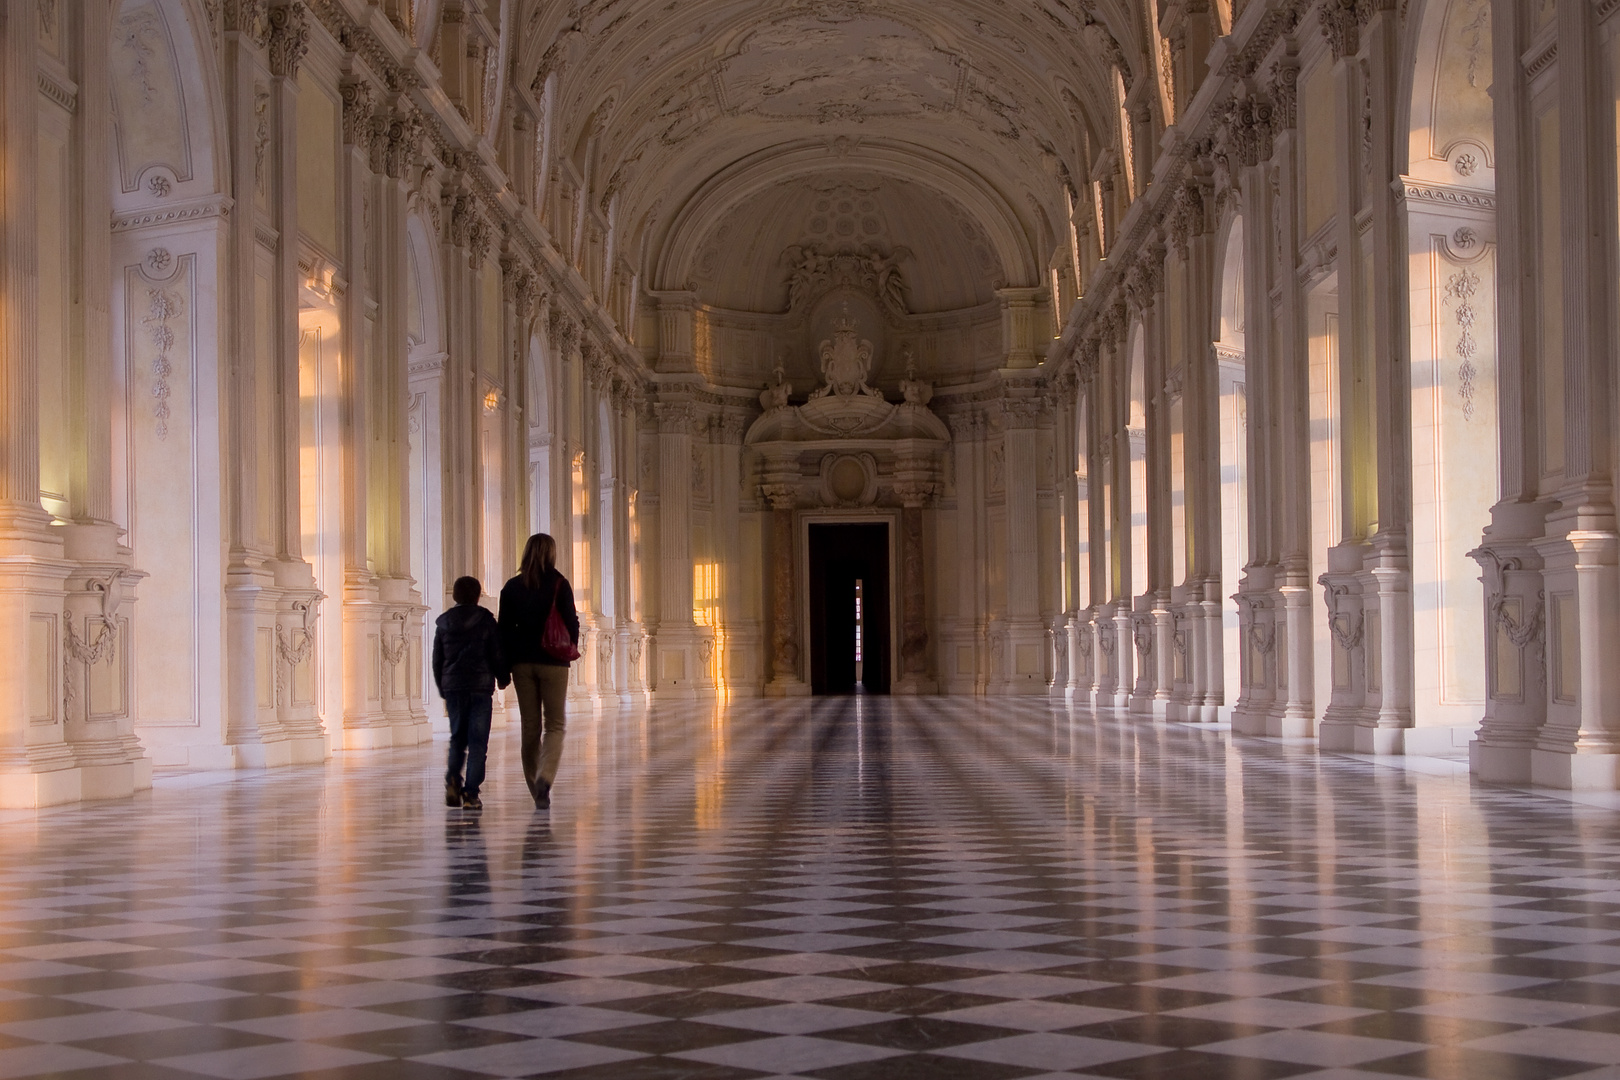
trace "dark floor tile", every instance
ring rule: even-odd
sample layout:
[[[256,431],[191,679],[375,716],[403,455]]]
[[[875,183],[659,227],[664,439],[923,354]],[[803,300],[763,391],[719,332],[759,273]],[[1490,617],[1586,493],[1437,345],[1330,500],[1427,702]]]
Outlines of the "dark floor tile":
[[[1009,1034],[1008,1029],[923,1016],[906,1016],[838,1030],[836,1036],[839,1041],[864,1044],[914,1052],[921,1052],[1003,1037]]]
[[[616,1003],[614,1007],[620,1011],[642,1013],[651,1016],[660,1016],[670,1019],[690,1019],[721,1012],[760,1007],[771,1003],[760,998],[729,994],[719,991],[700,990],[690,993],[673,994]]]
[[[497,993],[468,992],[459,994],[368,1006],[370,1010],[414,1019],[429,1020],[444,1023],[519,1012],[526,1012],[542,1007],[535,1002]]]
[[[823,1003],[845,1008],[860,1009],[906,1015],[921,1015],[937,1013],[995,1002],[1002,999],[987,996],[932,989],[918,986],[868,992],[827,1000]],[[973,972],[964,972],[963,977],[969,977]]]
[[[490,967],[481,969],[448,973],[414,981],[471,993],[486,992],[523,987],[555,981],[556,977],[552,974],[513,967]]]
[[[262,1035],[204,1024],[199,1024],[178,1028],[110,1037],[75,1040],[72,1045],[83,1049],[141,1060],[151,1060],[181,1055],[267,1044],[284,1040]]]
[[[546,1080],[752,1080],[768,1075],[759,1071],[669,1058],[642,1058],[589,1067],[538,1074]]]
[[[671,1054],[761,1038],[760,1032],[684,1020],[669,1020],[660,1022],[568,1036],[569,1041],[583,1042],[654,1055]]]
[[[1144,1014],[1066,1029],[1064,1034],[1177,1048],[1192,1047],[1262,1033],[1269,1028],[1162,1014]]]
[[[1019,1077],[1033,1076],[1046,1070],[926,1054],[911,1055],[808,1071],[802,1074],[824,1080],[1014,1080]]]
[[[311,1070],[296,1074],[298,1080],[470,1080],[487,1078],[487,1073],[413,1061],[395,1060],[344,1066],[336,1069]]]
[[[527,1040],[528,1036],[454,1023],[435,1023],[319,1039],[320,1044],[400,1058],[420,1056],[452,1050],[468,1049]]]
[[[209,1024],[283,1016],[314,1010],[319,1006],[289,998],[247,995],[209,1000],[138,1008],[143,1012],[198,1024]]]
[[[1539,1058],[1456,1047],[1439,1047],[1429,1050],[1380,1060],[1361,1068],[1402,1076],[1436,1078],[1457,1078],[1461,1080],[1552,1080],[1591,1071],[1593,1064]]]
[[[39,1074],[43,1080],[198,1080],[198,1074],[140,1061],[131,1061],[85,1069]]]
[[[1169,1052],[1087,1067],[1085,1071],[1092,1075],[1130,1080],[1273,1080],[1317,1072],[1316,1067],[1312,1066],[1203,1052],[1187,1049],[1179,1049]]]

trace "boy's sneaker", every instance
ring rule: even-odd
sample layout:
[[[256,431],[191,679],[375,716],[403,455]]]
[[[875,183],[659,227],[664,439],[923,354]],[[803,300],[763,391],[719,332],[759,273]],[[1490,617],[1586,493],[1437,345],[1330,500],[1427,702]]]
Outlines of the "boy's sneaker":
[[[463,810],[481,810],[483,807],[480,799],[477,794],[464,794],[460,805]]]
[[[460,784],[457,780],[447,779],[445,783],[445,800],[448,807],[455,808],[463,806],[463,794]]]

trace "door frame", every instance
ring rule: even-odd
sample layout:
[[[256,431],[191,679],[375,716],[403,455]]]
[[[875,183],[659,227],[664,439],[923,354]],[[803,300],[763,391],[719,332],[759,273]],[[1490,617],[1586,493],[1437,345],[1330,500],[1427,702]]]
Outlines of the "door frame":
[[[803,668],[807,685],[813,664],[812,649],[809,551],[809,529],[811,525],[860,524],[886,523],[887,527],[887,540],[889,572],[889,656],[891,685],[898,679],[900,638],[899,628],[902,624],[900,618],[897,542],[900,514],[898,509],[876,509],[868,511],[809,510],[798,512],[796,565],[799,608],[799,640],[804,643]]]

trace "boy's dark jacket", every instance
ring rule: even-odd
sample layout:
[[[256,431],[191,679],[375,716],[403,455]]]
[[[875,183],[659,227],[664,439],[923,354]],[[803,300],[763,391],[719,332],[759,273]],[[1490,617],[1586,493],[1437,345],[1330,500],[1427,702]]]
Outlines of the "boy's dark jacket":
[[[432,658],[432,671],[441,696],[456,692],[492,693],[498,680],[503,687],[509,678],[500,642],[499,627],[493,614],[478,604],[458,604],[437,618]]]

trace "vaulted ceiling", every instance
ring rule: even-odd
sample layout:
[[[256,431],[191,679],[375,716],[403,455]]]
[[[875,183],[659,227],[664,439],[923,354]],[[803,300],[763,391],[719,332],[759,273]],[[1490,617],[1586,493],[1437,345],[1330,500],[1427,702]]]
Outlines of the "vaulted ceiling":
[[[996,285],[1038,285],[1066,221],[1065,185],[1080,187],[1117,124],[1116,70],[1127,86],[1150,65],[1142,45],[1150,23],[1138,0],[585,0],[543,4],[526,15],[514,75],[537,94],[554,94],[553,146],[580,170],[598,207],[614,212],[623,253],[637,262],[643,284],[652,289],[697,288],[708,302],[762,311],[782,306],[781,276],[756,280],[781,260],[783,247],[825,237],[830,247],[901,245],[913,250],[914,311],[984,302]]]

